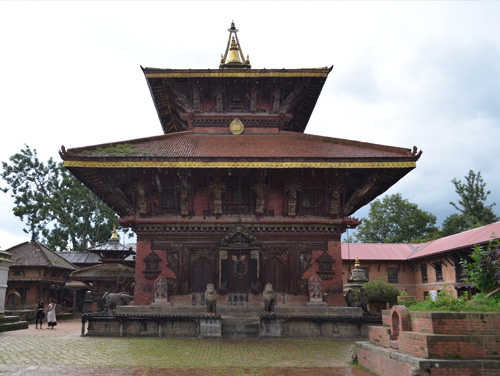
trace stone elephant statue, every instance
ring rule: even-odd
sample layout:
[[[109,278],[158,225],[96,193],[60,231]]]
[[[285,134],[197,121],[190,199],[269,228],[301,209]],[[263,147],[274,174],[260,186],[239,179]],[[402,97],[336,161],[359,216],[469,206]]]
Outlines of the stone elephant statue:
[[[113,293],[105,292],[102,298],[104,304],[105,310],[109,311],[108,312],[116,309],[116,306],[127,305],[131,304],[132,300],[133,302],[133,298],[131,295],[124,293]]]

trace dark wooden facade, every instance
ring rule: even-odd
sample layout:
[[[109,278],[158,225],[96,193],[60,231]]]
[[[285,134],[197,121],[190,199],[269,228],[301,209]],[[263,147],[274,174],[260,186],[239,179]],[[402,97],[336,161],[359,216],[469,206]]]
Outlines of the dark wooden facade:
[[[358,226],[359,221],[349,216],[386,190],[415,167],[420,154],[413,150],[304,134],[307,123],[331,68],[281,70],[249,69],[249,61],[238,60],[239,44],[233,41],[227,63],[214,70],[180,70],[143,68],[165,135],[155,137],[60,151],[66,167],[120,215],[120,223],[133,229],[138,237],[135,276],[135,304],[151,304],[154,279],[161,275],[169,280],[169,295],[182,295],[204,291],[207,283],[214,283],[219,293],[259,294],[266,283],[271,283],[278,292],[290,295],[288,299],[307,300],[307,278],[317,273],[321,277],[328,302],[341,305],[343,301],[340,238],[346,228]],[[237,30],[231,25],[230,36]]]

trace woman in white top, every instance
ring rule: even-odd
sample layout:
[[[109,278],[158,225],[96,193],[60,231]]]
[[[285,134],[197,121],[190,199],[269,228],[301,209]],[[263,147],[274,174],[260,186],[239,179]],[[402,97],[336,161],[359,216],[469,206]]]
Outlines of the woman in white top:
[[[57,325],[56,318],[56,304],[54,299],[52,298],[48,307],[47,316],[47,321],[48,327],[52,329]]]

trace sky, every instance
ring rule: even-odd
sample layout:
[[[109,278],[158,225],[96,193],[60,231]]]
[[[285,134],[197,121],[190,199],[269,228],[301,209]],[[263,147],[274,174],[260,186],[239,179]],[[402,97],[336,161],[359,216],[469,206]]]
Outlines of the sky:
[[[0,1],[0,125],[3,132],[0,141],[0,161],[6,161],[26,145],[37,150],[40,160],[59,159],[58,150],[63,146],[71,148],[159,135],[162,131],[141,67],[184,69],[216,69],[225,50],[231,20],[235,22],[241,47],[255,69],[332,67],[305,133],[407,148],[415,146],[423,152],[416,168],[385,193],[398,193],[421,209],[436,215],[438,225],[456,210],[448,203],[459,201],[451,179],[464,180],[469,170],[480,171],[491,193],[487,203],[496,202],[495,213],[500,214],[500,68],[500,2],[286,1],[227,2],[221,1],[98,1],[35,1]],[[12,214],[13,199],[0,191],[0,249],[5,250],[31,238],[22,231],[24,224]],[[369,204],[354,214],[356,218],[368,217]],[[0,179],[0,188],[7,184]]]

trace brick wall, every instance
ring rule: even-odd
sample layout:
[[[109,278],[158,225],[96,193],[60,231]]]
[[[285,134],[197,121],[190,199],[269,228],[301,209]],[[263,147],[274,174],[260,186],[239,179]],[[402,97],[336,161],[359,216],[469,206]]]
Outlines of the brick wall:
[[[413,367],[409,364],[396,360],[392,359],[385,354],[373,352],[370,352],[360,348],[358,348],[358,362],[364,367],[379,375],[388,376],[394,376],[411,375],[411,370]]]
[[[373,327],[370,327],[369,335],[369,339],[371,343],[385,347],[389,347],[390,345],[390,328],[382,326],[378,327],[377,327],[371,326]]]
[[[398,342],[399,351],[416,357],[436,359],[500,359],[500,336],[460,336],[430,335],[425,333],[407,332],[401,332]]]
[[[142,241],[138,239],[137,243],[136,256],[135,273],[136,277],[135,281],[134,298],[134,304],[139,305],[150,305],[153,301],[153,296],[152,294],[154,281],[145,279],[143,272],[145,270],[145,266],[144,258],[150,253],[151,249],[151,241]],[[162,259],[159,264],[161,268],[164,263]],[[162,255],[157,253],[161,259]]]
[[[411,330],[417,332],[438,334],[461,335],[476,335],[480,334],[489,335],[495,335],[500,333],[500,315],[492,313],[449,313],[427,312],[410,312],[411,322]]]

